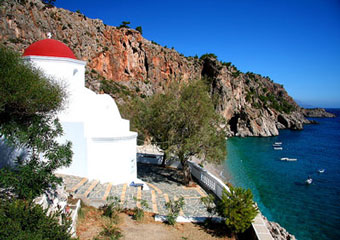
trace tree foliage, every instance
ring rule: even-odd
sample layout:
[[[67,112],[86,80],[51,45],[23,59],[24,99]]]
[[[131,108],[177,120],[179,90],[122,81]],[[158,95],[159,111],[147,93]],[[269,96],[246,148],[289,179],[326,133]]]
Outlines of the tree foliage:
[[[56,0],[42,0],[42,2],[49,5],[54,6]]]
[[[137,26],[136,29],[139,33],[140,31],[140,34],[143,34],[142,29],[142,27],[141,26]]]
[[[200,58],[202,60],[206,59],[207,58],[212,58],[217,59],[217,56],[213,53],[205,53],[207,54],[203,54]]]
[[[62,128],[56,116],[57,112],[62,109],[62,105],[65,98],[65,94],[63,88],[51,80],[45,77],[39,70],[35,69],[29,64],[25,62],[15,53],[0,46],[0,136],[2,141],[19,149],[24,149],[27,155],[18,157],[15,161],[16,165],[14,168],[7,167],[0,170],[0,183],[2,187],[6,188],[10,191],[17,197],[21,199],[32,199],[38,196],[50,187],[54,188],[62,180],[53,174],[56,169],[70,164],[72,156],[71,143],[60,144],[56,139],[62,135]]]
[[[119,28],[117,29],[124,28],[130,28],[130,26],[128,25],[132,24],[128,21],[122,21],[121,25],[117,27]]]
[[[62,213],[58,212],[47,214],[47,209],[45,210],[39,205],[34,204],[34,203],[21,200],[7,201],[0,201],[0,239],[8,239],[24,240],[28,239],[35,240],[51,239],[60,240],[65,240],[72,239],[69,231],[71,222],[65,218],[63,224],[58,224],[58,217]]]
[[[222,122],[221,116],[216,113],[212,102],[209,96],[206,85],[201,81],[194,81],[188,84],[172,83],[164,93],[157,93],[143,101],[135,100],[129,107],[124,109],[128,119],[131,119],[132,126],[142,135],[150,137],[153,143],[157,145],[164,150],[166,156],[176,156],[183,166],[184,182],[187,185],[191,179],[190,170],[188,164],[189,157],[196,156],[201,157],[208,161],[219,162],[225,158],[226,152],[225,139],[224,132],[219,128]]]
[[[250,227],[252,221],[256,216],[258,212],[258,208],[254,205],[252,192],[248,189],[246,190],[239,187],[234,187],[230,186],[230,192],[224,189],[221,200],[218,204],[217,211],[219,215],[225,218],[225,222],[226,226],[234,232],[237,233],[243,232]]]

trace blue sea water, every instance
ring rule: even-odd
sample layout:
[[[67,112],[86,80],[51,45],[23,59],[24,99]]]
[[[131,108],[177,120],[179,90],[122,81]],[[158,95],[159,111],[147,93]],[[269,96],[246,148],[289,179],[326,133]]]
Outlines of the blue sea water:
[[[225,167],[230,176],[230,180],[234,185],[252,189],[254,199],[258,204],[262,213],[270,220],[277,222],[300,240],[340,240],[340,109],[327,109],[338,116],[334,118],[318,118],[319,125],[306,125],[302,131],[283,130],[278,137],[260,138],[232,138],[227,140],[228,154]],[[274,150],[272,146],[273,142],[282,142],[283,150]],[[281,157],[298,158],[296,162],[279,161]],[[310,185],[303,183],[310,174],[314,182]],[[325,173],[318,173],[318,169],[325,169]]]

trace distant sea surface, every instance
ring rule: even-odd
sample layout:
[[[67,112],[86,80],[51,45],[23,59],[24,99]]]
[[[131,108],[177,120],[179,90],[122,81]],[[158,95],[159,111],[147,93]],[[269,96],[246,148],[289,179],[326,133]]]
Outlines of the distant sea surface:
[[[277,222],[300,240],[335,240],[340,239],[340,109],[326,109],[336,114],[337,118],[314,118],[321,124],[315,125],[305,125],[304,130],[300,131],[283,130],[278,137],[259,138],[255,137],[241,138],[232,138],[227,140],[228,155],[225,167],[232,183],[237,186],[251,189],[262,213],[270,220]],[[283,150],[274,150],[272,146],[273,142],[282,142]],[[297,158],[296,162],[279,161],[281,157]],[[308,176],[312,176],[313,182],[310,186],[304,183]],[[318,169],[325,169],[325,173],[318,173]]]

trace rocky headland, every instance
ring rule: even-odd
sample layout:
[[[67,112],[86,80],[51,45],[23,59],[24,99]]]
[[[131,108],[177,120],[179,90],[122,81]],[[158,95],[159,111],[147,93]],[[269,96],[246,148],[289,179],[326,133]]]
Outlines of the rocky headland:
[[[331,118],[336,117],[335,114],[327,112],[325,109],[321,108],[311,108],[309,109],[303,109],[303,113],[305,117],[314,118],[318,118],[322,117]]]
[[[303,125],[311,123],[306,117],[314,116],[330,117],[325,111],[301,109],[288,94],[282,85],[275,83],[268,77],[250,72],[242,73],[231,62],[220,62],[214,54],[207,54],[201,57],[185,57],[174,49],[163,47],[152,41],[146,40],[138,31],[128,28],[120,28],[106,25],[100,19],[91,19],[79,12],[73,12],[44,4],[39,0],[27,0],[17,1],[11,0],[1,2],[0,15],[0,43],[22,53],[27,46],[36,41],[47,38],[48,33],[52,33],[52,38],[62,41],[73,50],[78,59],[87,61],[86,82],[87,87],[97,92],[105,92],[114,97],[119,104],[123,104],[125,100],[134,96],[145,97],[164,90],[171,81],[187,81],[204,78],[210,87],[210,94],[216,99],[215,108],[226,120],[225,128],[229,136],[271,136],[278,135],[280,129],[288,129],[299,130],[303,129]]]

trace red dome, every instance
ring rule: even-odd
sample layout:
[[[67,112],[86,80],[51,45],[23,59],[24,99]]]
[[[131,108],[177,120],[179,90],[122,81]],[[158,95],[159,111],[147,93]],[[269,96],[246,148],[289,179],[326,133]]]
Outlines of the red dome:
[[[36,42],[30,45],[29,47],[25,49],[23,56],[39,56],[58,57],[69,58],[73,59],[77,59],[71,49],[61,42],[53,39],[45,39]]]

